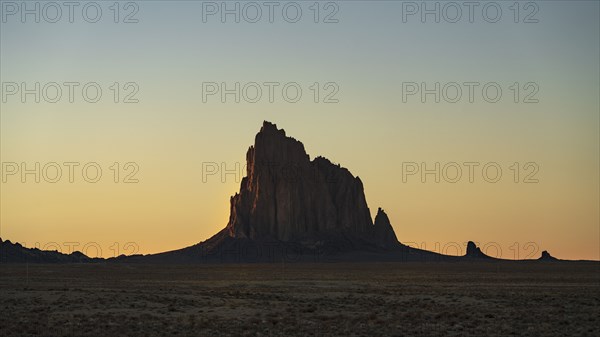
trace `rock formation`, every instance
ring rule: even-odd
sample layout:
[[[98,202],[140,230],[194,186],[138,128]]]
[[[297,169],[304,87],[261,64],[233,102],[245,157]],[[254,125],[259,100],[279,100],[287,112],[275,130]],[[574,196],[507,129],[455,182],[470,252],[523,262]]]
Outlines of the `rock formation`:
[[[479,247],[477,247],[475,243],[473,241],[469,241],[467,244],[466,255],[465,254],[466,257],[477,258],[490,258],[490,257],[484,254]]]
[[[377,214],[375,218],[374,227],[375,242],[382,247],[386,248],[390,248],[397,245],[398,241],[389,219],[387,215],[383,209],[379,208]]]
[[[548,261],[558,261],[558,259],[550,255],[547,251],[543,251],[540,258],[537,260]]]
[[[249,148],[246,155],[247,165],[247,176],[242,179],[239,192],[230,199],[230,218],[226,228],[231,237],[258,240],[271,239],[285,241],[318,241],[325,237],[343,237],[350,240],[357,239],[372,243],[380,247],[391,248],[399,245],[388,218],[382,210],[378,214],[381,220],[374,225],[367,205],[362,182],[358,177],[354,177],[348,170],[321,157],[310,160],[302,143],[291,137],[287,137],[284,130],[277,129],[276,125],[265,121],[260,131],[255,138],[255,144]]]

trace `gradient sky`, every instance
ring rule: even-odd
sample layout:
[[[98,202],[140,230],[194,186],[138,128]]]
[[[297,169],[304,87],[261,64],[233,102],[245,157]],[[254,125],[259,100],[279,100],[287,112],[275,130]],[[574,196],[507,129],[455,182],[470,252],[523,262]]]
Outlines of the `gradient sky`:
[[[379,206],[386,210],[399,239],[434,251],[473,239],[485,247],[501,247],[503,257],[536,257],[544,250],[562,259],[600,259],[599,141],[600,42],[599,1],[538,1],[537,23],[515,23],[509,2],[497,2],[504,11],[499,23],[486,23],[477,10],[472,24],[465,18],[456,23],[422,21],[415,15],[402,22],[402,1],[338,1],[337,23],[313,23],[312,1],[299,3],[304,12],[298,23],[285,23],[279,11],[274,22],[238,23],[212,16],[202,23],[202,1],[139,1],[138,23],[113,23],[110,2],[100,2],[104,16],[95,24],[85,22],[77,11],[72,24],[65,17],[57,23],[20,22],[19,16],[10,16],[0,25],[0,76],[2,83],[99,82],[104,92],[100,103],[85,103],[77,93],[76,102],[34,103],[31,95],[24,104],[16,95],[1,104],[1,162],[28,163],[98,162],[104,173],[99,183],[86,183],[76,169],[74,183],[69,183],[65,166],[59,183],[35,182],[31,175],[24,184],[18,176],[9,176],[1,186],[0,237],[28,245],[58,243],[66,250],[65,242],[98,243],[104,256],[114,256],[115,241],[123,254],[125,243],[136,242],[140,253],[152,253],[185,247],[207,239],[227,224],[230,198],[240,187],[233,174],[223,182],[215,175],[202,182],[202,163],[244,164],[245,154],[264,120],[272,121],[303,142],[311,158],[321,154],[361,177],[373,216]],[[304,90],[299,103],[287,103],[277,94],[273,104],[264,97],[257,103],[221,102],[213,96],[203,103],[202,82],[268,82],[298,82]],[[499,82],[504,92],[498,103],[487,103],[476,90],[475,102],[422,102],[415,96],[402,101],[402,83]],[[476,169],[473,184],[464,176],[458,183],[434,182],[431,175],[424,184],[417,175],[402,181],[402,162],[433,163],[496,162],[504,169],[500,182],[487,183]],[[539,104],[514,103],[508,87],[513,83],[537,82]],[[139,87],[138,104],[113,103],[109,85],[134,81]],[[313,103],[309,85],[334,81],[339,87],[338,104]],[[110,165],[135,161],[139,167],[137,184],[114,183]],[[514,183],[509,165],[535,162],[539,167],[536,184]],[[521,3],[520,21],[529,12]],[[321,3],[320,20],[328,12]]]

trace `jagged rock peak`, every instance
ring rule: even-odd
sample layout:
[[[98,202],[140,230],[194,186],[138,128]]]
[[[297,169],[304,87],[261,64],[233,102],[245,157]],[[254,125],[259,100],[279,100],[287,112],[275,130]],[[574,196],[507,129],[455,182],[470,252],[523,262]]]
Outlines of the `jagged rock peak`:
[[[268,121],[264,120],[263,123],[262,128],[261,126],[260,132],[274,132],[281,133],[284,137],[285,135],[285,130],[281,129],[278,129],[276,124],[272,123]]]
[[[373,243],[375,232],[373,222],[366,202],[362,181],[348,170],[322,157],[318,157],[311,161],[301,142],[287,135],[273,123],[264,121],[259,133],[255,136],[255,144],[247,151],[247,176],[242,179],[239,193],[231,198],[230,217],[227,227],[229,235],[236,238],[263,239],[272,239],[291,241],[318,239],[324,235],[359,238]],[[385,230],[383,237],[390,237],[389,230]]]
[[[262,135],[267,135],[272,137],[287,138],[294,139],[286,136],[286,133],[284,129],[278,129],[276,124],[266,121],[264,121],[262,126],[257,136]]]

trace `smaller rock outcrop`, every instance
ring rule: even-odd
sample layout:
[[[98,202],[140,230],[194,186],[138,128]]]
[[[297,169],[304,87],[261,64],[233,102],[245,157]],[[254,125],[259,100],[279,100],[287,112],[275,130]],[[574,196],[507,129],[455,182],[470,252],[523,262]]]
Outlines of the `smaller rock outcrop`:
[[[378,211],[374,223],[374,235],[375,243],[379,246],[385,248],[393,248],[399,246],[399,242],[392,227],[389,219],[387,215],[382,208],[378,208]]]
[[[550,255],[547,251],[543,251],[540,258],[537,260],[544,261],[558,261],[558,259]]]
[[[484,254],[479,247],[477,247],[475,243],[473,241],[469,241],[467,244],[466,254],[465,255],[466,257],[477,258],[490,258],[490,257]]]

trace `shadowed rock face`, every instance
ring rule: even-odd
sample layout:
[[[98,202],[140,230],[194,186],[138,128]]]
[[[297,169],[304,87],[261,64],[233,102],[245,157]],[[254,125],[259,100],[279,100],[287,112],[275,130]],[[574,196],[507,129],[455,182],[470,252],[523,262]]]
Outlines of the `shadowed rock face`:
[[[286,135],[284,130],[280,130],[273,124],[265,121],[260,131],[256,136],[255,143],[247,152],[247,176],[242,179],[240,190],[230,201],[230,217],[227,227],[230,236],[236,238],[261,239],[273,239],[287,241],[318,239],[324,235],[341,235],[345,237],[355,237],[372,242],[376,237],[383,240],[380,246],[386,247],[399,244],[384,212],[378,226],[374,226],[366,201],[362,182],[358,177],[354,177],[348,170],[332,163],[324,158],[318,157],[311,161],[302,143]]]

